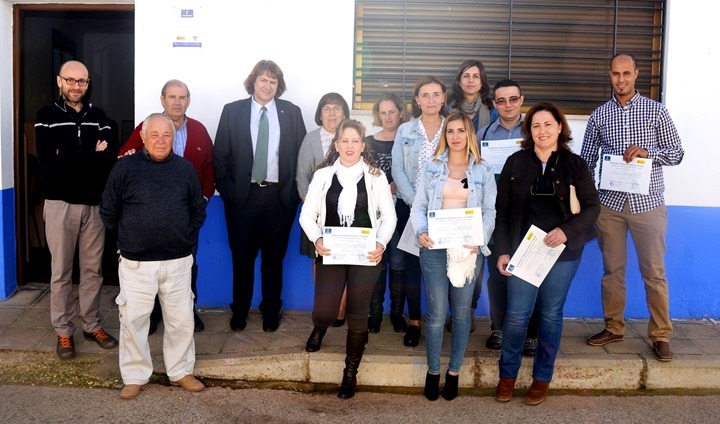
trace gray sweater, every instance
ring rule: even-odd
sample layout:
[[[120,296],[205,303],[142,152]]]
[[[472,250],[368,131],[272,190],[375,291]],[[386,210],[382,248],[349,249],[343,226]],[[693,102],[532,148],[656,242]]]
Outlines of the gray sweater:
[[[118,247],[122,256],[130,260],[145,261],[157,261],[175,259],[190,255],[206,216],[205,202],[197,173],[191,164],[183,158],[172,154],[162,161],[152,160],[144,149],[131,156],[120,159],[112,169],[100,202],[100,214],[105,226],[116,235]]]

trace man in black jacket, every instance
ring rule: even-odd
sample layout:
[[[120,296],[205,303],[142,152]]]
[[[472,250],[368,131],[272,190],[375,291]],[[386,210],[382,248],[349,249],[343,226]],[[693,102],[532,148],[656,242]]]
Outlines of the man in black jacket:
[[[223,109],[216,134],[213,162],[216,172],[216,185],[224,204],[226,222],[233,267],[233,293],[231,329],[238,332],[244,329],[253,294],[255,260],[261,252],[262,298],[259,308],[263,315],[263,331],[276,331],[280,322],[283,264],[291,228],[296,215],[299,198],[296,183],[297,156],[306,132],[300,107],[279,98],[287,88],[282,71],[273,61],[263,60],[257,63],[245,82],[245,89],[252,97],[226,104]]]
[[[105,226],[117,236],[120,259],[118,270],[121,290],[117,300],[121,324],[119,361],[122,379],[125,385],[120,394],[121,399],[136,398],[148,382],[153,370],[148,339],[148,330],[155,297],[159,297],[165,323],[163,356],[170,383],[192,392],[204,390],[204,385],[193,376],[195,357],[194,341],[193,298],[191,287],[192,252],[205,217],[205,201],[198,176],[190,162],[172,153],[175,129],[171,119],[164,114],[152,114],[145,120],[141,134],[145,146],[142,150],[118,162],[110,174],[100,205],[100,213]]]
[[[98,210],[101,194],[118,149],[113,140],[108,118],[103,111],[84,100],[90,82],[87,68],[80,62],[70,61],[63,64],[56,79],[60,95],[57,101],[38,110],[35,125],[37,149],[45,185],[44,217],[47,242],[51,255],[51,320],[57,334],[57,356],[63,360],[75,357],[73,320],[77,315],[72,290],[72,270],[75,250],[78,245],[80,274],[78,295],[84,338],[95,342],[104,350],[117,347],[117,341],[102,329],[100,311],[100,290],[103,280],[101,268],[105,239],[105,231]]]

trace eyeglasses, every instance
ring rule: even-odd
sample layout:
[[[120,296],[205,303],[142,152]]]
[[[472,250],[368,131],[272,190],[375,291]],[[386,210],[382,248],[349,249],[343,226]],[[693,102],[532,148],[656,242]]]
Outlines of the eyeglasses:
[[[333,107],[329,106],[325,106],[321,109],[323,113],[331,113],[329,112],[339,113],[343,111],[343,108],[340,106],[335,106]]]
[[[60,76],[68,85],[72,86],[76,84],[76,82],[79,86],[83,87],[88,85],[90,81],[90,79],[81,79],[67,78]]]
[[[506,99],[507,98],[500,98],[495,100],[495,103],[499,106],[503,106],[507,104],[517,104],[521,97],[517,96],[513,96]]]

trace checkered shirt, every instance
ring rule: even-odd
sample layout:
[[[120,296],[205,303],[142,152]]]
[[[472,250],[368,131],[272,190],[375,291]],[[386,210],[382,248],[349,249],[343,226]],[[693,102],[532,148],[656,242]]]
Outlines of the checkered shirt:
[[[622,211],[625,203],[629,202],[630,212],[634,214],[650,211],[664,203],[664,183],[662,167],[677,165],[682,161],[684,153],[678,133],[667,110],[662,104],[642,96],[637,92],[624,108],[614,97],[592,113],[588,121],[581,152],[581,156],[588,164],[591,173],[595,178],[595,168],[598,163],[599,154],[622,155],[630,145],[636,145],[643,148],[649,152],[649,157],[653,161],[648,195],[600,189],[600,200],[603,205],[616,211]],[[599,179],[603,175],[600,168]]]

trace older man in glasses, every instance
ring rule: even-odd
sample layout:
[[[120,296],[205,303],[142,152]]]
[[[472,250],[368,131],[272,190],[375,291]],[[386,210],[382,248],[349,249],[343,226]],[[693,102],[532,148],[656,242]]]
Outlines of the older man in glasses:
[[[99,213],[99,202],[108,175],[114,163],[118,146],[113,141],[109,119],[105,113],[84,99],[90,82],[88,70],[80,61],[70,61],[63,64],[56,78],[60,96],[57,101],[38,110],[35,125],[37,151],[41,166],[45,192],[44,215],[47,242],[51,255],[51,320],[57,334],[56,352],[59,358],[67,359],[75,357],[74,333],[75,327],[73,320],[77,315],[72,286],[72,274],[75,249],[79,246],[79,314],[85,339],[95,342],[104,350],[117,347],[117,341],[102,329],[100,311],[100,290],[103,280],[101,268],[105,239],[105,231]]]

